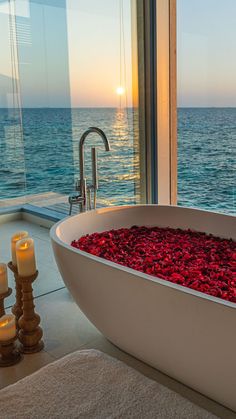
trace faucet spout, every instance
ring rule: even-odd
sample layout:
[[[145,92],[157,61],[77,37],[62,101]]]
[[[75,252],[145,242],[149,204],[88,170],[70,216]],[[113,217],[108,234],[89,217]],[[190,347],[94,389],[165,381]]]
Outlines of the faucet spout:
[[[102,139],[104,144],[105,148],[106,151],[110,151],[110,145],[108,140],[104,132],[99,128],[95,127],[91,127],[83,133],[80,139],[79,146],[79,150],[80,170],[80,180],[82,184],[84,180],[84,144],[86,139],[89,134],[94,133],[98,134]]]
[[[98,187],[97,178],[97,162],[96,151],[95,147],[92,151],[92,165],[93,185],[87,187],[85,175],[84,158],[84,144],[86,139],[90,133],[94,133],[98,134],[101,138],[104,144],[106,151],[110,151],[110,145],[108,140],[104,132],[100,129],[96,127],[90,127],[83,133],[80,139],[79,144],[79,150],[80,172],[80,179],[79,186],[81,201],[81,210],[82,212],[86,211],[87,203],[87,189],[89,192],[89,205],[91,208],[91,189],[94,193],[94,208],[96,205],[96,196]],[[79,198],[76,197],[77,202]]]

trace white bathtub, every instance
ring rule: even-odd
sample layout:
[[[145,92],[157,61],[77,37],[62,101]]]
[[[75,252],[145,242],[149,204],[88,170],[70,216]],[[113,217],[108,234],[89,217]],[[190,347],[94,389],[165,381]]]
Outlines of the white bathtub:
[[[76,249],[70,246],[71,241],[87,233],[98,232],[114,228],[127,227],[134,225],[157,226],[166,226],[195,229],[223,237],[236,239],[236,217],[185,208],[158,206],[126,206],[100,209],[70,217],[56,224],[51,231],[51,236],[55,257],[60,271],[66,285],[82,310],[94,325],[112,342],[125,351],[231,409],[236,410],[236,304],[215,298],[153,277],[99,258]]]

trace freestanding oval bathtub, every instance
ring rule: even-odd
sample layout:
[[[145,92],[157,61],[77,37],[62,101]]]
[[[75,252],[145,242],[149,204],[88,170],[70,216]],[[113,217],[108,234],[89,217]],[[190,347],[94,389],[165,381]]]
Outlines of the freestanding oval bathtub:
[[[67,218],[52,227],[51,236],[55,258],[64,281],[78,305],[94,325],[112,342],[125,351],[231,409],[236,410],[236,304],[225,301],[142,273],[91,255],[70,246],[71,241],[85,234],[135,225],[189,228],[223,237],[236,239],[236,217],[188,208],[150,205],[152,206],[131,206],[104,208]]]

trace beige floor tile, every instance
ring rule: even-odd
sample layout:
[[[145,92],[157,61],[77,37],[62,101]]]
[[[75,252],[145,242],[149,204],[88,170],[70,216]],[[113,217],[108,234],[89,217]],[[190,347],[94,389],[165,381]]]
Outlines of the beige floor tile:
[[[45,241],[41,239],[34,237],[36,260],[38,266],[47,266],[51,268],[53,268],[57,270],[57,266],[55,260],[52,247],[50,241]]]
[[[0,235],[6,238],[10,239],[13,234],[18,231],[25,230],[29,232],[29,235],[33,236],[34,235],[44,240],[49,239],[49,230],[38,225],[31,223],[28,222],[24,220],[17,220],[15,221],[14,221],[3,224],[0,225]]]
[[[24,355],[23,360],[19,363],[13,366],[5,368],[1,368],[0,373],[0,389],[5,387],[29,375],[55,360],[52,356],[44,351],[39,352],[39,353],[31,355]]]
[[[45,350],[53,356],[59,358],[67,354],[77,350],[83,345],[92,341],[96,338],[100,336],[100,334],[97,330],[89,321],[80,310],[66,289],[61,290],[39,298],[36,301],[36,311],[40,314],[42,321],[42,325],[44,332]]]

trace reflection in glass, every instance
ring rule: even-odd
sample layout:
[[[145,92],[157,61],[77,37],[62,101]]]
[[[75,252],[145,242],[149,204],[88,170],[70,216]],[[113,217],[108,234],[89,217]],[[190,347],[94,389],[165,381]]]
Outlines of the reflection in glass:
[[[131,9],[132,1],[116,0],[10,0],[0,2],[2,8],[0,31],[1,46],[4,58],[0,78],[0,149],[4,164],[1,169],[0,203],[6,198],[14,198],[24,194],[27,201],[38,205],[50,206],[50,202],[67,202],[67,196],[73,190],[79,175],[78,143],[81,135],[89,126],[97,126],[104,130],[110,141],[112,152],[104,154],[98,143],[98,160],[99,180],[98,201],[99,205],[107,205],[139,202],[139,151],[138,114],[137,103],[133,104],[133,80],[132,17]],[[90,152],[93,140],[92,135],[85,151],[88,177],[91,177],[90,168]],[[99,141],[94,136],[94,145]],[[8,67],[4,68],[7,57]]]
[[[1,157],[0,172],[1,185],[0,198],[4,199],[0,206],[8,205],[7,199],[24,195],[26,190],[24,150],[22,124],[22,119],[19,82],[18,61],[15,27],[15,11],[11,2],[0,2],[0,26],[1,30],[0,43],[1,54],[0,69],[0,153]]]
[[[105,131],[109,139],[112,152],[108,153],[104,152],[103,148],[99,139],[96,135],[89,137],[89,145],[85,149],[85,166],[86,174],[89,183],[91,180],[91,167],[90,163],[91,155],[91,147],[96,145],[98,152],[98,168],[99,178],[98,201],[101,205],[125,204],[139,202],[139,155],[136,149],[134,132],[138,132],[138,118],[136,109],[126,108],[85,108],[81,109],[72,109],[72,120],[74,144],[75,156],[75,177],[79,179],[78,139],[83,131],[89,126],[93,125],[98,126]]]

